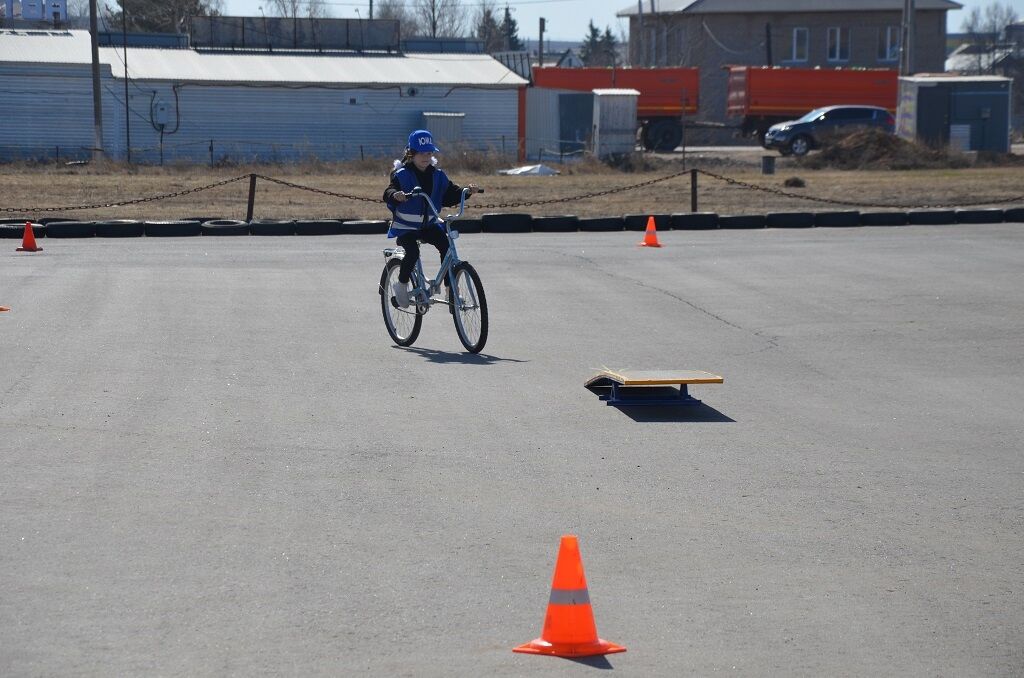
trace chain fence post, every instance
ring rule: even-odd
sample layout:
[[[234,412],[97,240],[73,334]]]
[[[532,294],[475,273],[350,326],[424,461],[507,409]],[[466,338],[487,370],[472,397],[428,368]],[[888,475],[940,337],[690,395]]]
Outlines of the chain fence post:
[[[248,176],[250,177],[248,199],[246,221],[251,223],[253,216],[257,175],[253,173]]]
[[[698,212],[697,183],[697,169],[690,169],[691,180],[690,183],[690,194],[691,212]]]

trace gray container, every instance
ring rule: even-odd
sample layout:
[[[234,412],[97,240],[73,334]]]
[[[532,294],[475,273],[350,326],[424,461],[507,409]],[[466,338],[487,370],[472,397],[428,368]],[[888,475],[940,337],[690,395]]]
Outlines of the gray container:
[[[993,76],[937,76],[904,77],[899,79],[899,96],[896,131],[900,137],[938,147],[948,147],[964,151],[989,151],[1006,153],[1010,151],[1011,97],[1012,81],[1008,78]]]

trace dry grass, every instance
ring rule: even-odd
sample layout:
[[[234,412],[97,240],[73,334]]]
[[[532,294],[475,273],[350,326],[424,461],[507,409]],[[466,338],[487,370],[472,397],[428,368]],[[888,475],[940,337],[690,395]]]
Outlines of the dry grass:
[[[152,219],[207,218],[245,218],[250,172],[323,190],[366,198],[371,202],[344,199],[258,181],[254,214],[257,218],[388,218],[388,212],[379,199],[387,183],[390,160],[381,159],[359,163],[306,163],[302,165],[209,167],[195,166],[142,167],[107,163],[74,166],[21,164],[0,166],[0,218],[56,216],[89,220],[121,218]],[[537,215],[575,214],[581,216],[683,212],[690,210],[689,175],[614,194],[578,200],[580,195],[628,186],[683,171],[682,158],[660,159],[648,156],[627,159],[618,169],[593,161],[554,166],[564,173],[555,177],[496,176],[494,170],[508,165],[497,156],[452,154],[444,159],[447,170],[456,182],[482,184],[488,192],[471,200],[470,217],[490,211],[525,212]],[[789,193],[874,205],[911,206],[929,204],[963,204],[990,201],[994,207],[1015,196],[1017,205],[1024,204],[1024,183],[1020,166],[980,166],[968,168],[903,171],[862,171],[812,170],[789,159],[779,159],[779,174],[767,176],[760,175],[754,154],[743,160],[688,157],[688,167],[700,167],[746,182]],[[701,175],[699,179],[698,209],[726,214],[800,210],[819,211],[844,208],[771,193],[756,192]],[[45,212],[40,208],[120,202],[194,188],[235,177],[246,177],[231,184],[183,196],[139,204],[83,210]],[[806,186],[785,189],[784,182],[797,174]],[[557,199],[549,205],[521,206],[517,203]],[[13,213],[8,208],[27,208]]]

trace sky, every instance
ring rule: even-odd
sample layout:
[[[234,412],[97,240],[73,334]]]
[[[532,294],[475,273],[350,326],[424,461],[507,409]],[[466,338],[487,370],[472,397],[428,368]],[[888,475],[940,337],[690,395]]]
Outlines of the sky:
[[[587,35],[589,21],[593,20],[596,27],[603,32],[607,26],[617,37],[628,32],[628,22],[615,16],[616,12],[633,5],[629,0],[521,0],[508,3],[518,24],[520,40],[536,41],[540,16],[546,19],[545,39],[570,41],[581,40]],[[369,0],[325,0],[325,5],[332,16],[342,18],[357,18],[356,8],[364,19],[368,16]],[[225,15],[260,16],[259,7],[269,16],[269,1],[257,0],[223,0]],[[993,0],[957,0],[965,9],[948,12],[947,24],[949,32],[959,32],[964,17],[972,7],[983,8]],[[1002,5],[1009,1],[1020,18],[1024,20],[1024,0],[999,0]],[[480,0],[461,0],[472,15],[474,4]],[[651,0],[644,0],[645,9]],[[857,0],[850,0],[851,5],[856,5]],[[755,5],[759,0],[750,0]]]

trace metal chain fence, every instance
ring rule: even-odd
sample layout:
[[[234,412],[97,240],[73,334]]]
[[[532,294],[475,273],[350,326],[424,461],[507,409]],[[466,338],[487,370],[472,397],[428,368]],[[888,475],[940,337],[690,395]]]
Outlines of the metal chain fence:
[[[944,203],[898,204],[843,200],[806,195],[751,183],[702,169],[696,168],[676,172],[656,178],[620,187],[565,197],[539,200],[467,205],[467,208],[478,210],[506,209],[573,202],[630,191],[685,176],[690,174],[694,187],[696,175],[700,174],[739,188],[801,200],[847,207],[869,207],[887,209],[913,209],[966,207],[1024,202],[1024,194],[1004,198]],[[253,186],[256,178],[286,187],[348,200],[380,204],[381,199],[346,194],[295,183],[260,174],[246,174],[213,183],[179,191],[122,201],[68,206],[46,207],[10,207],[0,208],[0,213],[20,213],[53,212],[98,209],[147,203],[183,196],[246,180]]]

